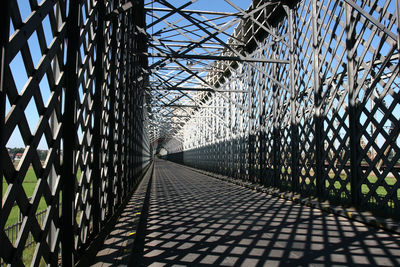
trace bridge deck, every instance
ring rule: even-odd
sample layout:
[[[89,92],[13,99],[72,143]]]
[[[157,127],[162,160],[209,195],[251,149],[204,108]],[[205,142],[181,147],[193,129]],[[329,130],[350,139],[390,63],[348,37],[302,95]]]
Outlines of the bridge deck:
[[[395,234],[376,229],[348,219],[296,204],[289,201],[253,191],[195,172],[177,164],[158,160],[155,164],[148,213],[146,234],[142,253],[135,251],[141,256],[136,258],[134,265],[149,266],[163,266],[180,265],[191,266],[203,265],[224,266],[283,266],[314,265],[361,266],[365,265],[382,266],[400,266],[400,236]]]

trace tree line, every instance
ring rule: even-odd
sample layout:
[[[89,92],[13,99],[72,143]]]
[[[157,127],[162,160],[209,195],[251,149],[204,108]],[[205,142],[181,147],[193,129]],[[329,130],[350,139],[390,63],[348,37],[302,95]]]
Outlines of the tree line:
[[[10,154],[11,153],[13,156],[12,160],[13,158],[14,160],[15,155],[19,153],[23,153],[25,149],[26,148],[7,148]],[[48,150],[39,150],[38,148],[37,152],[40,160],[43,161],[46,159]]]

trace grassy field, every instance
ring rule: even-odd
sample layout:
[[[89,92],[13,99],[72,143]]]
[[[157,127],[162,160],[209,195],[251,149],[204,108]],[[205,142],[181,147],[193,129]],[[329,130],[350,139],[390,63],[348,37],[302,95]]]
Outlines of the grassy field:
[[[382,186],[377,186],[376,191],[377,195],[382,196],[386,196],[387,192],[385,188]],[[395,184],[396,182],[396,178],[392,177],[386,177],[385,179],[385,183],[390,186]],[[378,179],[376,176],[368,176],[368,180],[372,190],[372,185],[376,183],[377,183]],[[362,184],[361,186],[361,190],[362,194],[368,194],[370,190],[367,184]],[[339,181],[335,181],[333,186],[337,189],[340,189],[342,185]],[[346,189],[350,191],[351,187],[350,188],[350,183],[349,181],[346,185]],[[329,185],[329,180],[326,180],[326,187],[330,186]],[[400,190],[398,190],[397,193],[398,198],[400,198]],[[346,180],[347,179],[345,175],[340,177],[344,180]]]
[[[37,178],[35,173],[32,167],[31,166],[28,170],[24,180],[23,185],[24,190],[27,197],[31,197],[35,189],[37,182]],[[18,206],[14,206],[8,218],[6,225],[6,227],[10,225],[15,224],[18,220],[19,213],[19,209]],[[37,212],[41,211],[47,208],[46,201],[42,198],[40,202],[38,207]],[[6,192],[8,184],[6,182],[4,178],[3,179],[3,187],[2,189],[3,193],[3,197]]]
[[[342,185],[339,181],[329,181],[329,180],[334,178],[335,175],[331,172],[328,177],[325,181],[326,187],[327,188],[329,187],[330,183],[334,183],[334,185],[335,189],[339,189],[343,186]],[[384,187],[380,185],[376,189],[376,194],[382,197],[384,196],[388,193]],[[394,177],[389,176],[384,179],[386,184],[390,186],[394,185],[396,182],[396,178]],[[372,185],[378,182],[378,178],[373,175],[371,175],[367,178],[370,184],[368,185],[372,188],[371,184]],[[351,188],[349,179],[348,178],[345,174],[340,174],[341,179],[344,181],[349,180],[346,184],[346,188],[349,192]],[[362,184],[361,187],[361,191],[364,195],[368,194],[370,190],[367,184]],[[312,181],[308,178],[306,178],[305,181],[306,184],[308,184]],[[400,200],[400,189],[397,190],[397,195]],[[314,171],[313,173],[311,170],[310,175],[314,175]],[[302,175],[306,175],[305,171],[304,173],[303,171]]]
[[[37,178],[35,172],[31,166],[28,170],[23,183],[23,186],[26,196],[31,197],[35,189],[37,182]],[[11,211],[6,223],[6,227],[14,224],[18,222],[19,210],[18,206],[14,206]],[[35,249],[35,246],[32,245],[25,249],[23,253],[23,261],[25,265],[30,265]],[[47,208],[47,205],[44,199],[42,198],[38,205],[37,212],[39,212]],[[8,185],[3,177],[3,186],[2,190],[4,195],[6,192]],[[42,259],[40,266],[46,266]]]
[[[32,167],[30,167],[27,172],[24,180],[23,185],[24,190],[27,197],[31,197],[33,195],[35,188],[37,184],[37,177]],[[6,227],[17,223],[19,215],[19,209],[17,205],[12,208],[6,223]],[[26,266],[30,265],[35,249],[35,245],[33,245],[26,248],[23,253],[23,261]],[[37,213],[46,209],[47,205],[43,197],[39,203],[36,213]],[[2,187],[3,197],[6,192],[8,185],[3,177],[3,189]],[[81,176],[81,172],[79,168],[77,175],[79,180]],[[39,266],[45,266],[44,260],[42,259]]]
[[[27,197],[31,197],[34,191],[37,184],[37,177],[32,167],[29,167],[24,180],[23,185],[24,190]],[[8,218],[6,225],[6,227],[13,224],[17,223],[19,214],[19,210],[18,206],[14,206]],[[39,203],[36,213],[37,213],[47,208],[47,205],[44,199],[45,198],[42,198]],[[3,189],[2,187],[3,197],[6,192],[8,185],[4,178],[3,179]],[[80,180],[81,176],[81,171],[82,170],[78,169],[77,176],[78,180]]]

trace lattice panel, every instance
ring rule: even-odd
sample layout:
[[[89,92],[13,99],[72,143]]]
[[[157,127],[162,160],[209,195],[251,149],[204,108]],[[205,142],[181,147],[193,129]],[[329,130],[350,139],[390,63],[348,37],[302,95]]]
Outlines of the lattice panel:
[[[337,202],[346,203],[350,201],[350,169],[347,163],[350,157],[349,148],[349,127],[347,105],[348,107],[348,93],[344,85],[346,74],[345,64],[346,54],[345,7],[342,2],[332,1],[326,1],[322,3],[320,11],[321,20],[324,21],[324,27],[320,27],[319,34],[324,41],[320,44],[320,53],[325,60],[321,67],[324,123],[324,157],[325,161],[324,168],[324,174],[326,189],[326,194],[329,199]]]
[[[400,110],[399,99],[399,61],[398,57],[399,53],[396,37],[388,34],[376,26],[369,18],[365,18],[359,11],[352,9],[352,16],[359,18],[355,23],[356,31],[354,35],[355,45],[354,49],[355,67],[356,71],[355,77],[356,81],[355,88],[359,102],[357,109],[357,115],[359,119],[360,157],[357,161],[361,168],[357,190],[360,194],[361,205],[378,211],[382,214],[389,214],[393,216],[399,216],[398,212],[400,205],[398,159],[399,161],[399,119],[398,115]],[[395,8],[395,1],[388,1],[382,6],[376,1],[371,1],[367,3],[359,3],[360,7],[365,10],[391,33],[395,33],[396,23],[395,16],[391,13]]]
[[[18,265],[23,264],[21,256],[29,239],[33,238],[33,256],[26,260],[36,265],[41,261],[52,265],[57,262],[59,242],[59,231],[53,230],[59,223],[60,165],[61,116],[62,86],[64,75],[62,71],[64,65],[63,58],[64,49],[63,42],[66,33],[65,20],[65,6],[56,4],[52,1],[45,1],[39,6],[34,2],[11,1],[9,41],[5,61],[4,86],[6,106],[5,128],[2,134],[5,145],[2,149],[2,173],[4,174],[3,183],[1,227],[0,241],[2,249],[2,258],[6,262]],[[13,224],[18,213],[22,223],[16,240],[11,240],[4,231],[5,226]],[[12,161],[6,147],[14,145],[15,140],[19,141],[19,146],[23,146],[23,152],[19,160]],[[34,215],[46,208],[46,217],[42,222]],[[20,5],[27,5],[21,13]]]
[[[262,163],[262,167],[263,173],[262,179],[264,180],[263,184],[267,186],[275,186],[274,176],[274,172],[276,168],[274,164],[275,160],[275,156],[277,151],[274,146],[274,135],[276,131],[274,131],[275,124],[274,121],[275,101],[274,103],[275,96],[274,83],[269,79],[264,76],[269,75],[273,75],[273,64],[266,64],[265,68],[263,72],[265,81],[264,86],[264,107],[265,118],[262,119],[262,123],[264,124],[264,132],[265,130],[264,138],[260,141],[265,143],[265,158]],[[264,53],[266,57],[272,57],[274,53],[272,49],[264,49],[263,53]]]
[[[277,131],[280,139],[278,146],[279,146],[278,166],[279,176],[279,187],[282,189],[290,189],[292,185],[292,171],[291,160],[292,162],[291,153],[292,140],[291,133],[291,107],[290,76],[289,78],[290,73],[289,64],[282,64],[280,65],[276,64],[272,68],[276,68],[274,77],[281,83],[275,85],[277,89],[277,99],[275,99],[277,105],[276,122]],[[282,41],[276,44],[275,57],[280,58],[286,58],[289,53],[289,37],[287,36],[288,30],[288,21],[284,21],[277,30],[279,36],[286,36]]]
[[[314,99],[313,78],[314,74],[313,67],[313,53],[312,22],[311,18],[312,8],[312,1],[306,1],[300,6],[296,12],[296,36],[295,41],[298,48],[296,58],[296,74],[300,77],[296,81],[296,87],[298,94],[297,98],[298,104],[297,117],[296,121],[298,124],[299,159],[298,157],[299,167],[298,173],[299,175],[299,184],[300,192],[305,195],[316,194],[315,144],[314,137],[315,137],[314,126]]]
[[[145,46],[131,30],[136,30],[135,25],[144,24],[132,14],[142,12],[144,17],[143,6],[137,5],[126,13],[104,22],[106,12],[110,14],[119,3],[112,1],[105,2],[88,0],[76,2],[54,1],[13,1],[3,1],[0,8],[7,7],[10,11],[10,26],[4,25],[2,32],[7,31],[9,38],[5,45],[4,74],[2,81],[5,110],[4,126],[0,129],[3,140],[1,168],[2,174],[2,198],[0,226],[1,262],[17,266],[73,265],[92,241],[138,181],[139,176],[151,159],[152,150],[147,133],[144,91],[145,81],[137,82],[142,73],[143,62],[139,58],[128,55],[127,50]],[[11,155],[7,149],[14,146],[21,146],[21,155]],[[17,226],[17,236],[9,236],[4,228]],[[67,19],[68,15],[77,19]]]
[[[76,96],[77,109],[76,118],[77,129],[76,136],[77,143],[75,159],[76,181],[74,211],[76,227],[75,240],[75,250],[79,250],[87,242],[87,238],[91,235],[92,206],[91,202],[93,182],[92,159],[93,152],[92,150],[93,130],[92,123],[94,114],[93,105],[94,90],[95,60],[95,28],[94,28],[97,12],[91,2],[83,2],[81,6],[81,13],[79,25],[81,29],[80,36],[81,43],[78,53],[78,64],[81,68],[78,74],[78,93]]]
[[[108,163],[111,158],[109,154],[110,145],[108,137],[110,133],[110,128],[112,127],[110,124],[110,109],[109,105],[110,93],[110,89],[109,85],[111,78],[111,57],[112,49],[110,45],[111,43],[111,22],[106,22],[105,25],[104,41],[105,45],[104,52],[104,67],[102,75],[105,77],[102,84],[103,91],[101,95],[101,101],[102,105],[101,110],[101,135],[105,137],[101,141],[101,164],[100,162],[101,170],[101,188],[100,199],[101,221],[105,221],[107,215],[108,209],[107,204],[110,200],[110,182],[108,178],[108,173],[110,172]],[[109,10],[112,8],[108,8]]]
[[[270,13],[276,12],[281,19],[272,25],[267,25],[263,36],[257,36],[256,45],[247,51],[247,55],[257,58],[280,59],[284,63],[242,63],[230,69],[229,77],[214,77],[214,80],[224,80],[223,88],[233,90],[226,94],[232,101],[211,103],[229,107],[229,125],[225,126],[227,138],[222,146],[206,142],[206,151],[201,142],[188,153],[195,154],[201,150],[193,160],[202,161],[211,155],[217,158],[229,156],[231,176],[299,193],[305,196],[315,196],[340,204],[354,206],[372,211],[379,215],[398,217],[400,201],[399,176],[399,119],[400,114],[399,97],[399,43],[396,1],[361,1],[307,0],[298,2],[295,6],[286,6],[281,3]],[[188,143],[204,139],[203,132],[191,133]],[[215,120],[213,126],[216,132],[220,132],[224,125]],[[199,120],[191,125],[192,129],[202,126],[205,120]],[[213,134],[212,129],[203,129],[209,139]],[[223,172],[223,168],[215,166],[216,172]],[[210,98],[222,99],[217,93]],[[211,164],[227,164],[217,160]],[[185,163],[196,165],[193,161],[185,161]],[[244,89],[248,92],[233,92]]]

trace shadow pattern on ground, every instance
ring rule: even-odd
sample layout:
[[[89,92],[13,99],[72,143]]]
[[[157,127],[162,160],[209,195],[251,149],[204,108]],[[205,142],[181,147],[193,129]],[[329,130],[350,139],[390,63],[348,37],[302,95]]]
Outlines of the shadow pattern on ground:
[[[400,266],[400,236],[370,227],[354,221],[282,199],[240,187],[190,170],[184,167],[165,161],[157,160],[152,185],[147,228],[143,257],[139,262],[143,266],[311,266],[315,265],[322,266]]]

